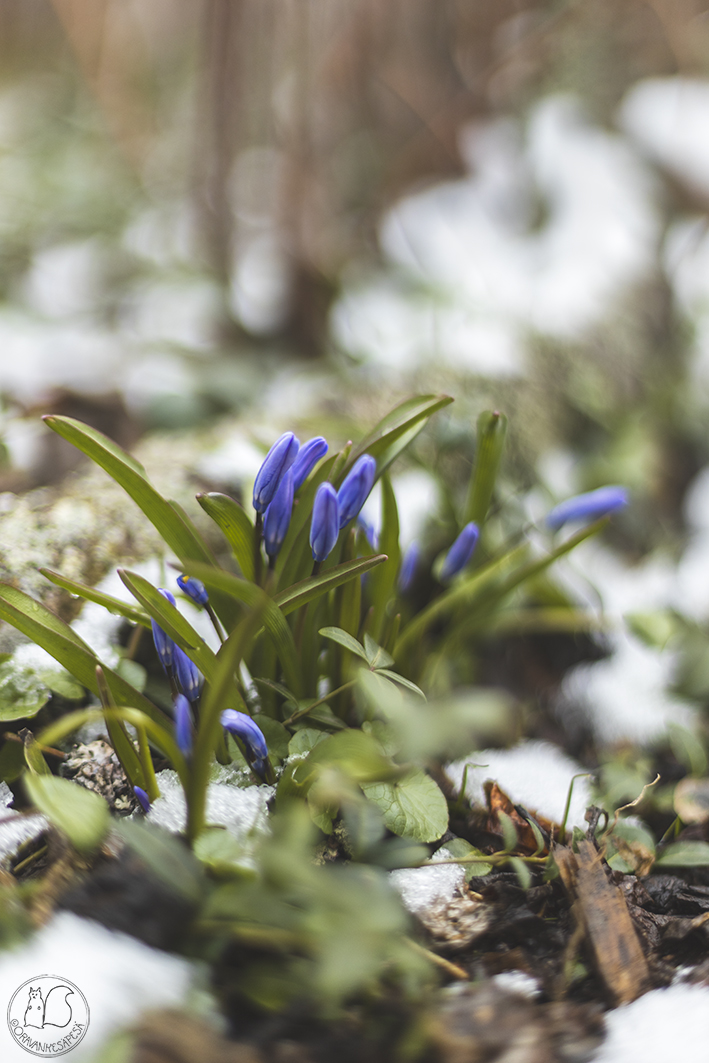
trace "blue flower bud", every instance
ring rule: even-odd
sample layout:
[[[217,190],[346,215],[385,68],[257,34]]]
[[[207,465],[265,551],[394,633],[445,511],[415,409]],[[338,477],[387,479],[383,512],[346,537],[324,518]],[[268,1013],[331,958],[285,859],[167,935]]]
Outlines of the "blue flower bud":
[[[286,471],[293,465],[299,450],[299,442],[293,432],[287,432],[278,439],[270,449],[259,470],[254,483],[253,500],[254,509],[258,512],[263,513],[271,502]]]
[[[338,491],[338,501],[340,513],[339,524],[340,530],[358,515],[373,486],[376,469],[376,462],[370,455],[364,454],[355,463]]]
[[[547,516],[546,523],[549,528],[556,531],[569,521],[588,520],[593,520],[609,514],[626,506],[629,500],[627,491],[624,487],[616,485],[609,485],[584,494],[578,495],[566,500],[555,507]]]
[[[479,530],[476,522],[470,522],[462,530],[448,551],[439,574],[440,582],[446,582],[459,573],[468,563],[473,553],[479,537]]]
[[[360,514],[357,519],[357,525],[363,532],[368,544],[372,549],[376,549],[378,544],[378,536],[373,524]]]
[[[328,451],[328,442],[322,437],[315,437],[301,445],[292,467],[293,472],[294,492],[298,490],[316,464]]]
[[[232,709],[222,711],[220,719],[223,727],[241,740],[245,747],[247,759],[252,769],[259,777],[264,778],[268,771],[268,748],[262,732],[250,716]]]
[[[151,620],[152,633],[157,653],[163,667],[168,674],[174,664],[173,663],[175,643],[154,620]],[[171,592],[162,588],[158,588],[160,593],[174,606],[176,604],[175,599]]]
[[[398,577],[398,589],[400,594],[406,594],[411,585],[420,560],[421,552],[420,548],[417,542],[413,540],[405,552],[402,560]]]
[[[314,560],[318,562],[324,561],[332,550],[338,538],[339,526],[339,510],[337,494],[332,484],[327,481],[319,485],[315,497],[312,514],[310,534],[310,543]]]
[[[174,707],[175,731],[176,742],[179,748],[187,759],[191,756],[193,743],[192,736],[192,718],[190,705],[188,699],[184,695],[180,694],[175,698]]]
[[[176,582],[182,591],[197,604],[203,606],[207,604],[209,600],[207,592],[203,583],[199,580],[193,577],[189,577],[183,574],[177,577]]]
[[[150,810],[151,805],[147,793],[140,786],[134,786],[134,792],[143,810],[147,814]]]
[[[177,682],[183,693],[191,703],[196,702],[199,698],[203,681],[203,677],[195,665],[176,643],[173,650],[173,666]]]
[[[278,554],[288,529],[291,517],[294,493],[292,469],[288,469],[283,476],[276,492],[265,513],[263,527],[263,535],[266,552],[271,559]]]

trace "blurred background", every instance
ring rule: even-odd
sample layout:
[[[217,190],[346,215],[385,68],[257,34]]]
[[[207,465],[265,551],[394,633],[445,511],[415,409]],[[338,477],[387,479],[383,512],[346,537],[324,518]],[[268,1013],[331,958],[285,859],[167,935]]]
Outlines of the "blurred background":
[[[38,414],[56,410],[92,423],[128,447],[149,431],[167,438],[157,462],[186,453],[168,441],[187,433],[199,486],[235,489],[277,433],[289,428],[343,442],[413,391],[448,391],[457,401],[422,439],[397,487],[406,542],[438,505],[453,507],[470,471],[478,412],[498,407],[511,418],[502,512],[534,520],[561,497],[611,482],[627,485],[634,501],[602,545],[584,547],[566,571],[566,591],[618,623],[602,661],[568,678],[566,693],[599,741],[662,735],[668,720],[696,725],[695,708],[709,702],[709,432],[709,5],[697,0],[205,0],[0,0],[0,513],[12,511],[18,493],[60,482],[73,460],[42,427]],[[525,686],[545,687],[547,673],[528,663]],[[592,722],[595,704],[604,706],[603,723]]]

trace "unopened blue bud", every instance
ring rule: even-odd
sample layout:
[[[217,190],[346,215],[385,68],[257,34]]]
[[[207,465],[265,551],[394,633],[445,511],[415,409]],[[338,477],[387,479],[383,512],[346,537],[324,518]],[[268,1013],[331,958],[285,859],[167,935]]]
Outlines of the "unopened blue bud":
[[[176,582],[182,591],[197,604],[203,606],[207,604],[209,600],[207,592],[203,583],[199,580],[193,577],[189,577],[183,574],[177,577]]]
[[[421,552],[420,548],[417,542],[413,540],[405,552],[402,560],[398,577],[398,589],[401,594],[406,594],[411,585],[420,560]]]
[[[337,494],[332,484],[324,481],[317,489],[313,507],[309,540],[314,560],[318,562],[324,561],[332,550],[337,540],[339,531],[339,510]]]
[[[247,759],[253,771],[262,778],[268,773],[268,748],[262,732],[250,716],[232,709],[222,711],[220,719],[223,727],[241,740],[245,746]]]
[[[609,485],[584,494],[578,495],[566,500],[555,507],[547,516],[546,523],[550,529],[557,530],[569,521],[594,520],[623,508],[627,505],[629,500],[627,491],[624,487],[616,485]]]
[[[378,540],[378,536],[373,524],[360,514],[357,519],[357,525],[363,532],[369,546],[373,549],[377,549]]]
[[[270,449],[259,470],[254,484],[253,499],[253,505],[256,512],[264,513],[274,496],[285,472],[293,465],[299,450],[299,442],[293,432],[287,432],[278,439]]]
[[[192,734],[192,718],[190,705],[188,699],[183,694],[178,694],[174,703],[175,737],[179,748],[187,759],[191,756],[193,743]]]
[[[355,463],[338,491],[338,501],[340,513],[339,523],[340,529],[342,528],[358,515],[373,486],[376,469],[376,462],[370,455],[364,454]]]
[[[199,698],[203,681],[203,677],[195,665],[179,646],[174,645],[173,656],[173,666],[176,679],[183,693],[191,703],[196,702]]]
[[[147,814],[150,810],[151,804],[148,796],[145,790],[138,786],[134,786],[134,792],[143,810]]]
[[[452,545],[447,554],[440,572],[439,577],[442,582],[446,582],[459,573],[468,563],[471,558],[479,537],[479,530],[476,522],[469,522],[462,530]]]
[[[169,673],[173,665],[175,643],[154,620],[151,620],[153,638],[158,656],[165,671]],[[159,592],[174,606],[176,604],[175,599],[171,592],[162,588],[158,588]]]
[[[298,451],[292,467],[293,472],[294,492],[298,490],[316,464],[328,452],[328,442],[322,437],[314,437],[303,444]]]
[[[288,469],[283,476],[276,492],[265,513],[263,527],[263,535],[266,552],[270,558],[275,557],[280,550],[289,526],[292,511],[294,494],[292,469]]]

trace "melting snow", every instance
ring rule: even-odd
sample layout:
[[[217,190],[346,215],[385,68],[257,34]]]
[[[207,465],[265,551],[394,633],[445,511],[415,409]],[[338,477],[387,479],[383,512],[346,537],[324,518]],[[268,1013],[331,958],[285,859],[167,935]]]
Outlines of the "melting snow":
[[[607,1037],[593,1058],[593,1063],[689,1063],[706,1063],[709,1043],[709,987],[694,985],[675,985],[668,988],[653,990],[628,1005],[609,1012],[606,1016]]]
[[[524,372],[526,332],[530,329],[562,338],[576,338],[607,315],[622,290],[645,277],[654,259],[660,232],[653,181],[648,170],[627,142],[588,123],[574,99],[555,95],[539,102],[531,113],[525,136],[511,119],[470,127],[462,140],[472,175],[405,198],[390,211],[381,227],[381,244],[390,261],[399,269],[399,280],[379,277],[372,286],[350,291],[336,304],[332,319],[335,336],[346,349],[379,365],[406,369],[427,363],[433,357],[493,376]],[[538,230],[533,230],[533,200],[540,193],[548,210],[548,221]]]
[[[582,767],[550,743],[538,741],[526,741],[513,748],[475,751],[465,758],[447,765],[444,771],[458,791],[462,785],[464,772],[467,764],[466,797],[479,804],[484,804],[483,784],[488,779],[494,780],[512,801],[557,823],[562,818],[572,777],[584,771]],[[591,801],[590,787],[588,778],[580,778],[575,781],[567,826],[585,826],[584,814]]]
[[[437,902],[452,900],[464,885],[465,875],[463,866],[451,864],[436,866],[439,861],[452,859],[452,855],[446,848],[440,848],[426,865],[420,868],[400,869],[390,873],[390,881],[399,892],[407,909],[414,914],[422,913]]]
[[[234,778],[234,769],[227,768],[217,771],[217,780],[209,784],[207,799],[206,818],[208,823],[224,826],[240,842],[267,830],[267,803],[274,793],[274,788],[266,785],[255,785],[242,789],[229,780]],[[162,796],[154,802],[147,817],[151,822],[172,832],[182,831],[186,827],[187,815],[184,794],[176,773],[171,770],[165,770],[156,775]]]

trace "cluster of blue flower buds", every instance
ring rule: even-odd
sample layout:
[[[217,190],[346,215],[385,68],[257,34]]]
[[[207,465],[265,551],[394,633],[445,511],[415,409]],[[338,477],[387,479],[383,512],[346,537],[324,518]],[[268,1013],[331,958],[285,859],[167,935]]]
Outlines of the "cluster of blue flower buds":
[[[151,622],[153,639],[158,656],[166,674],[173,685],[175,733],[178,746],[186,757],[190,757],[192,750],[192,707],[198,703],[204,680],[202,675],[190,658],[166,633],[153,619]],[[208,596],[204,586],[199,580],[182,575],[176,579],[180,589],[199,605],[207,605]],[[160,593],[175,607],[175,597],[171,592],[163,588],[159,588]],[[175,684],[180,692],[175,692]],[[139,793],[138,798],[142,801]]]
[[[293,432],[286,432],[273,444],[259,470],[254,483],[253,507],[261,517],[265,550],[271,561],[276,557],[284,541],[290,522],[295,494],[320,459],[327,453],[328,445],[324,437],[316,437],[301,445]],[[310,542],[314,560],[319,563],[325,560],[334,547],[341,529],[357,517],[373,486],[376,470],[376,462],[370,455],[364,454],[356,461],[337,492],[330,482],[321,483],[316,493],[311,521]]]

